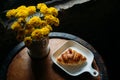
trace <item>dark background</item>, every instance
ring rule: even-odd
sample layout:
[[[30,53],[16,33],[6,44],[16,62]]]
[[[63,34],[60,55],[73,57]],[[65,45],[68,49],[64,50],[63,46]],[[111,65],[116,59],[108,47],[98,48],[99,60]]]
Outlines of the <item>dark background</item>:
[[[61,24],[61,26],[60,31],[64,31],[69,33],[74,34],[82,38],[91,44],[99,53],[102,57],[104,61],[108,71],[109,79],[111,80],[115,80],[116,77],[120,77],[119,76],[116,72],[120,71],[119,70],[119,55],[119,47],[118,49],[119,43],[118,41],[119,35],[118,31],[119,33],[120,21],[120,5],[118,1],[116,0],[96,0],[95,2],[93,1],[81,5],[77,5],[67,10],[65,14],[62,14],[63,17],[62,22],[65,22],[65,24]]]
[[[119,36],[118,31],[119,33],[120,15],[120,7],[119,0],[92,0],[89,2],[85,3],[78,5],[80,4],[73,6],[73,7],[66,10],[62,10],[59,12],[60,24],[59,28],[55,28],[54,31],[65,32],[78,36],[86,41],[92,45],[98,52],[102,57],[107,68],[108,74],[110,80],[116,80],[114,79],[120,76],[117,74],[119,70],[118,64],[119,66],[119,52],[120,54],[118,47],[119,39],[118,41]],[[28,5],[32,4],[36,4],[37,2],[41,2],[45,0],[20,0],[18,3],[17,0],[14,0],[10,2],[7,2],[11,0],[1,0],[0,3],[0,12],[4,11],[4,10],[13,8],[18,6],[21,5],[21,2],[25,1],[24,2],[23,4]],[[16,43],[11,44],[9,40],[10,45],[6,47],[7,44],[2,46],[0,49],[0,54],[3,53],[7,53],[12,49],[10,48],[16,45]],[[2,41],[3,43],[4,44],[4,41]],[[6,34],[9,35],[11,34]],[[2,44],[1,42],[0,45]],[[6,50],[5,52],[3,51]],[[18,5],[15,5],[16,4]],[[14,39],[13,40],[14,42]]]

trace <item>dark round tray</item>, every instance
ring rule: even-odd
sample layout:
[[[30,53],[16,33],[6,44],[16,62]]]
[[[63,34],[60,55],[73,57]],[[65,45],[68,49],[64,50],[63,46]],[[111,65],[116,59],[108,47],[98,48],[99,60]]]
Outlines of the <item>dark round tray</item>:
[[[82,39],[74,35],[68,33],[58,32],[51,32],[49,36],[51,38],[58,38],[72,40],[76,41],[92,51],[93,52],[95,57],[95,61],[99,69],[100,79],[101,80],[108,80],[108,76],[106,67],[103,60],[102,59],[101,55],[91,46],[93,45],[91,45]],[[8,68],[10,63],[11,63],[12,60],[19,51],[25,47],[24,43],[22,41],[21,43],[17,45],[17,46],[13,48],[14,49],[10,51],[10,52],[4,61],[4,62],[1,68],[0,69],[0,80],[6,80],[7,74],[6,76]]]

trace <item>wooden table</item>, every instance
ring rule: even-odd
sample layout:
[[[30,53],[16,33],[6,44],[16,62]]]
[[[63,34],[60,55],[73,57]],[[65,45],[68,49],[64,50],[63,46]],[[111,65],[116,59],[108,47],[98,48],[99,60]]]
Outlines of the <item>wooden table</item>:
[[[2,73],[3,71],[2,78],[0,80],[2,79],[4,80],[6,78],[8,80],[108,80],[108,77],[106,68],[104,63],[99,53],[88,43],[82,39],[74,35],[66,33],[58,32],[53,32],[48,36],[50,37],[49,41],[50,49],[49,55],[42,59],[36,59],[38,60],[32,59],[31,59],[27,52],[28,47],[25,47],[23,42],[19,44],[11,51],[9,55],[5,61],[5,63],[1,71]],[[95,68],[100,73],[98,77],[93,77],[88,73],[86,72],[78,76],[74,76],[74,77],[67,74],[53,63],[50,56],[52,54],[66,42],[69,40],[73,40],[76,41],[92,51],[93,52],[95,57],[93,62],[92,64],[93,68]]]

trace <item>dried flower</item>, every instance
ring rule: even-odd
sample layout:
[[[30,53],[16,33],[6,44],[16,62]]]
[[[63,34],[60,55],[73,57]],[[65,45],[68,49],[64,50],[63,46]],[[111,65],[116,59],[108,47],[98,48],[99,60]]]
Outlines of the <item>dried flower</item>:
[[[59,19],[57,18],[58,14],[58,10],[54,7],[49,7],[44,3],[39,3],[35,6],[28,6],[28,7],[24,5],[22,5],[18,7],[15,9],[8,10],[8,13],[7,11],[6,16],[10,19],[14,18],[15,20],[11,25],[11,29],[17,32],[17,39],[21,41],[24,41],[27,46],[29,46],[31,44],[33,40],[39,40],[44,37],[47,36],[48,36],[49,33],[53,30],[52,27],[53,26],[59,26]]]

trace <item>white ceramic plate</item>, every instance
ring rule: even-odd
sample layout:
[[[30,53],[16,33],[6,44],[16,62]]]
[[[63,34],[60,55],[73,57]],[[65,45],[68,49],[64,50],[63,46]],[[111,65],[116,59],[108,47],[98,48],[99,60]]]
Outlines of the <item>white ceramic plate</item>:
[[[59,67],[64,71],[70,75],[73,76],[77,76],[85,72],[89,72],[91,75],[95,77],[95,76],[99,76],[97,75],[99,74],[97,70],[95,70],[92,66],[92,64],[94,57],[93,53],[88,49],[80,44],[72,40],[69,40],[69,41],[64,44],[64,45],[54,52],[51,56],[52,61]],[[87,60],[85,64],[81,66],[80,65],[74,66],[66,66],[58,64],[56,60],[57,57],[61,55],[59,54],[62,54],[66,49],[70,48],[71,48],[77,51],[78,52],[79,52],[84,56],[88,59]]]

